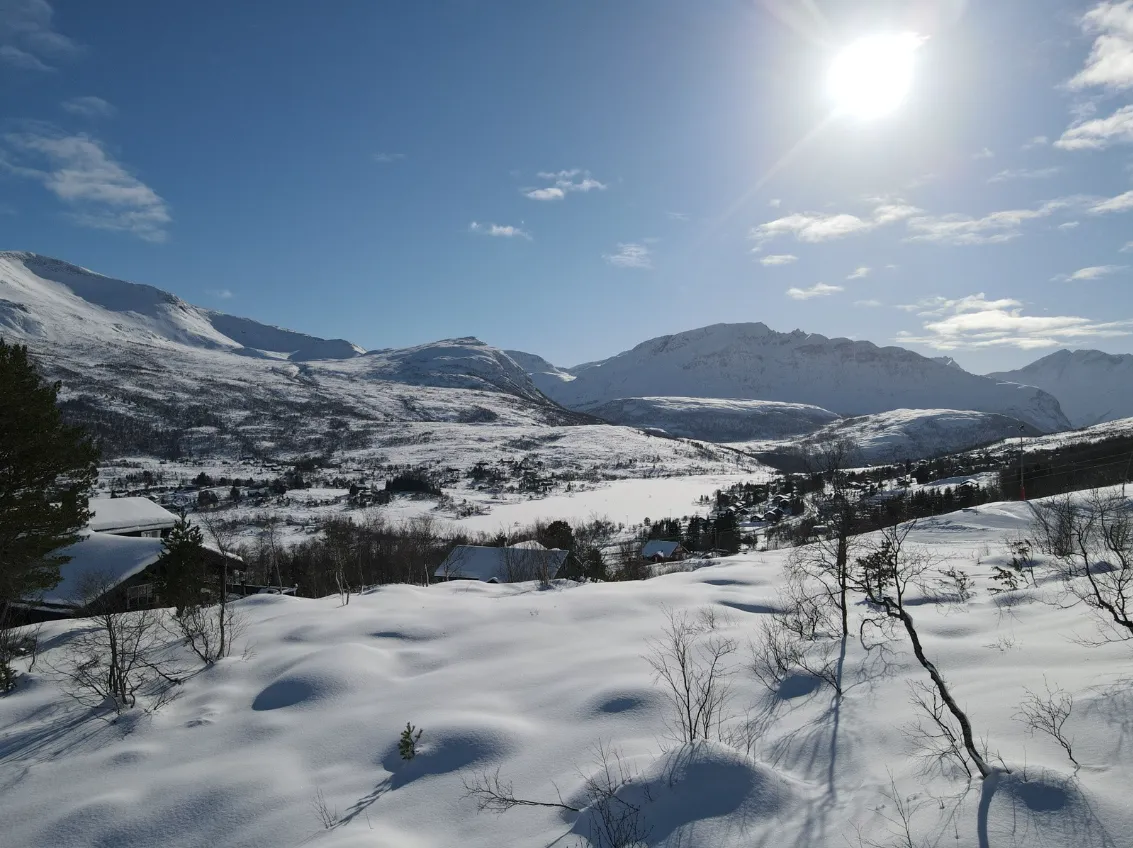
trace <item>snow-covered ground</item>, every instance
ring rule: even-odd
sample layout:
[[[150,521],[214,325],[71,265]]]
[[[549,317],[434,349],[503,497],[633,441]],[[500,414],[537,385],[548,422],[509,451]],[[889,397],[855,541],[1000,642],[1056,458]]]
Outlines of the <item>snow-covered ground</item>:
[[[48,625],[36,671],[0,703],[0,787],[4,800],[3,843],[15,846],[319,846],[385,848],[576,846],[587,816],[539,806],[479,815],[463,784],[495,770],[522,797],[576,805],[600,744],[619,751],[638,778],[624,793],[643,804],[649,846],[719,848],[897,845],[903,807],[915,845],[1125,847],[1133,832],[1131,735],[1133,706],[1128,644],[1089,648],[1073,637],[1095,634],[1085,610],[1044,604],[1054,583],[993,598],[987,592],[992,565],[1005,562],[1005,540],[1027,530],[1026,504],[993,504],[921,522],[911,537],[944,567],[956,567],[976,580],[977,595],[959,607],[919,598],[912,609],[925,644],[979,733],[1013,770],[984,785],[929,775],[901,730],[914,720],[907,684],[928,679],[902,641],[885,657],[850,640],[843,675],[846,695],[840,704],[800,675],[770,693],[747,672],[745,650],[736,654],[728,732],[748,723],[750,744],[704,744],[673,761],[664,696],[643,656],[663,630],[665,605],[679,611],[716,610],[722,632],[746,645],[777,604],[786,551],[734,557],[697,570],[640,582],[556,587],[462,583],[428,587],[388,586],[340,605],[338,597],[316,600],[261,596],[238,603],[250,625],[234,656],[185,680],[178,699],[151,716],[137,711],[110,725],[66,697],[48,672],[83,623]],[[1075,694],[1067,729],[1082,767],[1076,774],[1059,747],[1013,720],[1025,688],[1042,691],[1045,680]],[[397,739],[407,720],[423,730],[417,758],[407,763],[398,758]],[[334,825],[326,829],[314,805],[320,796]]]

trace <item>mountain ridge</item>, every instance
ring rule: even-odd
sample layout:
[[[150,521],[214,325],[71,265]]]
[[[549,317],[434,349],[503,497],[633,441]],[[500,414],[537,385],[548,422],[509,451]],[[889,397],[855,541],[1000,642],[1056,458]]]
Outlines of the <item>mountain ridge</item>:
[[[1074,427],[1085,427],[1133,416],[1133,354],[1111,354],[1092,349],[1060,349],[1018,369],[991,373],[988,377],[1024,382],[1038,387],[1056,396]]]

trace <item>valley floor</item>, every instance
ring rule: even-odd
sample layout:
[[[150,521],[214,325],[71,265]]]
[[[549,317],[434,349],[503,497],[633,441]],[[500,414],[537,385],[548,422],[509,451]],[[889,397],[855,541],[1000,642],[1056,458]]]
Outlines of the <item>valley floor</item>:
[[[479,813],[464,784],[496,769],[518,796],[578,806],[599,745],[618,750],[636,779],[626,790],[642,807],[649,846],[708,848],[902,845],[903,809],[915,846],[989,846],[1129,846],[1133,827],[1128,795],[1133,782],[1133,696],[1129,644],[1089,648],[1073,637],[1095,633],[1083,609],[1051,606],[1056,584],[989,596],[991,566],[1007,561],[1006,539],[1027,532],[1025,504],[993,504],[922,522],[910,536],[943,568],[956,567],[976,580],[977,595],[961,606],[921,598],[913,609],[928,654],[940,666],[977,731],[1012,770],[985,783],[931,774],[903,731],[915,720],[908,684],[928,680],[903,641],[888,655],[850,638],[843,668],[844,700],[799,674],[769,692],[748,671],[747,645],[777,606],[788,551],[750,554],[642,582],[554,586],[453,583],[428,587],[388,586],[348,601],[259,596],[238,602],[250,625],[234,656],[186,679],[176,700],[150,715],[137,708],[111,724],[66,697],[51,672],[84,622],[46,625],[37,666],[0,705],[0,786],[4,811],[3,842],[15,846],[298,846],[416,848],[585,845],[588,817],[553,808],[519,807],[501,815]],[[737,639],[730,710],[721,741],[682,750],[672,742],[667,702],[644,656],[664,629],[666,607],[679,611],[716,610],[721,634]],[[1045,680],[1073,693],[1076,702],[1067,729],[1082,767],[1076,773],[1060,747],[1014,720],[1026,687],[1042,692]],[[422,729],[418,757],[406,763],[398,756],[398,738],[407,721]]]

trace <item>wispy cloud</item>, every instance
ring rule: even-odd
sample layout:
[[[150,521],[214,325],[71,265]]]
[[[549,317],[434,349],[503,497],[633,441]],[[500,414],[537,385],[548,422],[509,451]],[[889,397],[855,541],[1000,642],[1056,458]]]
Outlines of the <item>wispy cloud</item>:
[[[1133,87],[1133,3],[1128,0],[1116,0],[1116,2],[1100,2],[1082,17],[1080,21],[1083,31],[1096,37],[1084,68],[1067,83],[1068,87],[1077,90],[1095,87],[1121,90]]]
[[[493,223],[482,223],[474,221],[469,225],[469,232],[492,237],[513,238],[520,238],[528,240],[532,240],[532,236],[526,231],[519,227],[508,225],[501,225]]]
[[[780,266],[790,264],[797,261],[798,257],[790,254],[778,254],[774,255],[770,255],[760,258],[760,263],[765,266]]]
[[[1093,201],[1087,208],[1088,212],[1095,215],[1113,213],[1119,213],[1133,210],[1133,189],[1115,197]]]
[[[391,164],[395,162],[403,160],[407,158],[407,154],[398,152],[377,152],[372,154],[372,160],[380,164]]]
[[[1059,140],[1055,142],[1055,147],[1066,150],[1101,150],[1116,144],[1126,144],[1133,143],[1133,105],[1126,105],[1107,117],[1088,120],[1073,125],[1067,129]],[[1129,59],[1133,65],[1133,53]]]
[[[1106,338],[1133,335],[1133,320],[1101,322],[1078,316],[1031,316],[1023,314],[1023,303],[1013,299],[988,300],[985,294],[979,293],[958,299],[934,298],[902,307],[930,320],[924,322],[921,334],[899,332],[895,340],[902,344],[922,344],[938,350],[953,350],[961,348],[1016,347],[1023,349],[1035,349],[1071,344],[1083,338]]]
[[[53,10],[47,0],[1,0],[0,5],[0,62],[19,69],[34,71],[54,71],[55,63],[72,57],[81,51],[78,44],[55,30],[53,23]]]
[[[852,280],[866,278],[871,272],[871,268],[862,265],[847,276],[847,280]]]
[[[1043,179],[1052,177],[1058,174],[1062,170],[1058,167],[1049,167],[1038,169],[1007,169],[999,172],[988,179],[988,183],[997,183],[1015,180]]]
[[[1105,265],[1103,266],[1093,266],[1080,269],[1070,274],[1060,274],[1052,278],[1053,281],[1073,282],[1078,281],[1089,281],[1112,275],[1118,273],[1127,269],[1127,266],[1115,265]]]
[[[1023,150],[1029,150],[1049,144],[1049,138],[1044,135],[1039,135],[1033,137],[1023,144],[1021,148]]]
[[[232,299],[234,296],[233,291],[226,289],[213,289],[207,290],[207,294],[215,298],[222,299]]]
[[[4,137],[7,144],[23,160],[32,160],[31,165],[11,160],[0,151],[0,168],[14,175],[37,180],[71,209],[70,216],[76,223],[89,228],[126,232],[150,242],[165,242],[171,217],[167,203],[153,190],[112,157],[98,141],[86,135],[65,135],[42,131],[9,134]]]
[[[820,242],[868,232],[883,226],[901,221],[917,214],[922,210],[900,203],[884,203],[875,208],[872,215],[865,218],[851,214],[797,213],[762,224],[752,229],[749,237],[760,244],[783,234],[793,235],[800,242]]]
[[[651,251],[646,245],[638,243],[618,243],[616,252],[612,254],[603,254],[603,258],[611,265],[622,268],[649,269],[653,268]]]
[[[671,211],[666,213],[667,217],[672,220],[685,222],[689,220],[689,215],[685,213]]]
[[[867,299],[865,300],[859,300],[854,302],[854,306],[870,308],[878,308],[884,305],[881,301],[874,299]]]
[[[807,300],[815,298],[829,296],[844,291],[843,287],[818,283],[811,287],[807,288],[790,287],[786,292],[786,296],[796,300]]]
[[[536,175],[544,180],[553,181],[554,185],[537,188],[526,188],[521,190],[524,195],[530,199],[541,201],[552,201],[563,200],[568,193],[585,193],[595,190],[601,191],[606,189],[607,185],[591,177],[590,172],[580,169],[570,169],[558,171],[541,171]]]
[[[934,243],[950,245],[976,245],[1004,243],[1021,236],[1024,223],[1037,219],[1045,218],[1060,210],[1076,205],[1078,198],[1063,198],[1049,201],[1034,209],[1005,210],[991,213],[980,218],[959,214],[951,214],[940,216],[921,216],[912,218],[908,221],[909,241]]]
[[[104,99],[96,96],[82,96],[68,99],[59,104],[63,110],[75,115],[90,118],[105,118],[112,117],[116,112],[115,107]]]
[[[782,201],[778,198],[774,198],[770,200],[768,205],[772,208],[780,208]]]
[[[971,156],[972,158],[977,160],[994,158],[995,155],[993,151],[986,147]]]
[[[1058,225],[1059,230],[1067,231],[1075,229],[1080,226],[1080,222],[1076,220],[1072,221],[1068,221]]]
[[[1129,241],[1122,248],[1118,251],[1124,253],[1129,252],[1133,252],[1133,241]]]

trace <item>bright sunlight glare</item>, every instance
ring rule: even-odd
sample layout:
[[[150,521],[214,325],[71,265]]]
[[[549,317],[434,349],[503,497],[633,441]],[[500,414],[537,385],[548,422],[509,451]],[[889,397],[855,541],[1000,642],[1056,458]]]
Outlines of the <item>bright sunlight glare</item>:
[[[921,38],[912,33],[891,33],[864,37],[846,47],[834,60],[829,73],[829,87],[838,111],[865,120],[879,118],[895,110],[907,97],[913,81],[915,52],[922,42]]]

